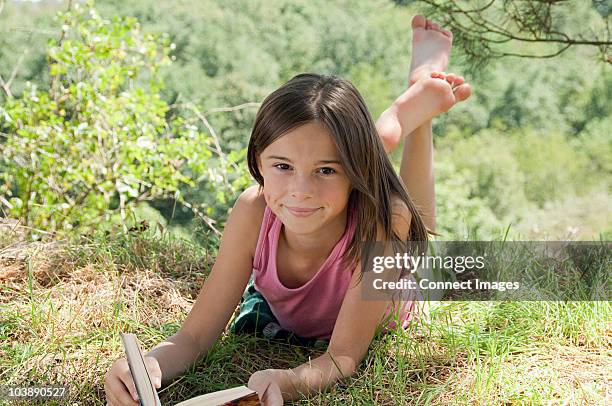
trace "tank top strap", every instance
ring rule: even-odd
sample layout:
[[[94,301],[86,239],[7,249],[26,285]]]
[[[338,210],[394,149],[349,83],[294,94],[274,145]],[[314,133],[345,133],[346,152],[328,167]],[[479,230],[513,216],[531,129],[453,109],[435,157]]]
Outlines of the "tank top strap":
[[[263,253],[266,249],[269,232],[273,225],[274,221],[274,217],[270,209],[266,204],[265,208],[261,226],[260,229],[253,262],[253,267],[259,269],[263,268],[261,262]]]

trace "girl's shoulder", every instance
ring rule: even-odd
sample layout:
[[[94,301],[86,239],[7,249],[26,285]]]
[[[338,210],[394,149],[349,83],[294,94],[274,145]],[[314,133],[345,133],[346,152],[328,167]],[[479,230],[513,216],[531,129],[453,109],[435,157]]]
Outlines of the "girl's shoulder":
[[[254,258],[256,247],[264,215],[266,204],[263,192],[258,184],[245,189],[238,198],[232,209],[231,216],[234,220],[234,224],[240,224],[242,229],[241,232],[244,238],[244,243],[248,248]]]
[[[395,216],[401,216],[407,218],[408,220],[412,217],[408,206],[406,202],[398,195],[395,194],[391,196],[391,200],[392,214]]]
[[[408,237],[412,218],[412,214],[406,202],[398,195],[391,195],[391,223],[394,231],[400,238],[405,239]],[[376,233],[376,240],[381,241],[386,238],[383,226],[380,222],[377,222]]]

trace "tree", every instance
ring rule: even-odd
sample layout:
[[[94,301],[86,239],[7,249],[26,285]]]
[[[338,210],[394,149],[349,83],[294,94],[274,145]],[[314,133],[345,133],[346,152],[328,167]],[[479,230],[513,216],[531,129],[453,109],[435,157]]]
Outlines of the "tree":
[[[455,34],[456,43],[464,50],[468,63],[474,67],[482,66],[493,58],[507,57],[550,58],[559,55],[572,47],[589,47],[598,49],[601,61],[612,64],[612,56],[609,51],[612,44],[610,35],[609,2],[601,0],[592,2],[568,0],[520,0],[516,1],[500,0],[472,1],[438,0],[421,0],[426,6],[427,15],[443,22],[444,26]],[[396,4],[407,4],[413,1],[396,0]]]

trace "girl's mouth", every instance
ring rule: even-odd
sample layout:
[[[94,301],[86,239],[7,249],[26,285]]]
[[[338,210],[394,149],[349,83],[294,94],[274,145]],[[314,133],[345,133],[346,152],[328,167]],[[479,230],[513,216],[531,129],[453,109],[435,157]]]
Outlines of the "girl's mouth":
[[[309,208],[293,207],[285,206],[286,209],[293,215],[297,217],[307,217],[315,213],[320,208]]]

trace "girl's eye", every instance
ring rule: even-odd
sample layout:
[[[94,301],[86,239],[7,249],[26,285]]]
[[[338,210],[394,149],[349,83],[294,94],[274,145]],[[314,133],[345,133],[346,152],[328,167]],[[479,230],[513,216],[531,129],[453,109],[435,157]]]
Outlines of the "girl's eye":
[[[274,167],[281,170],[282,171],[291,169],[289,165],[284,163],[282,163],[274,165]]]
[[[326,167],[324,167],[319,169],[320,173],[321,173],[324,175],[331,175],[337,172],[332,168]]]

